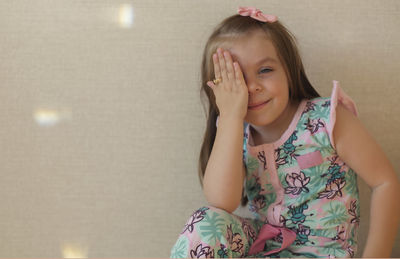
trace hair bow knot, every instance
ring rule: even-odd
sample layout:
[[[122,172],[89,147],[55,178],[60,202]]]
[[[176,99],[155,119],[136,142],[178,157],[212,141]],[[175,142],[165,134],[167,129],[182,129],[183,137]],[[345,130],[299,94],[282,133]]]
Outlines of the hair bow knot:
[[[262,13],[259,9],[257,9],[254,7],[239,7],[238,12],[239,15],[244,16],[249,16],[254,19],[259,20],[257,21],[268,22],[272,23],[276,21],[277,21],[277,17],[274,15],[270,15]]]

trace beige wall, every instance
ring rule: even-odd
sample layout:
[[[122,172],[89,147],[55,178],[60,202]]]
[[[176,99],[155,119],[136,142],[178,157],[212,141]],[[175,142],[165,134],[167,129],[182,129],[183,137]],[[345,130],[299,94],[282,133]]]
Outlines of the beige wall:
[[[399,94],[400,70],[400,2],[396,0],[376,1],[308,1],[256,0],[247,2],[228,0],[211,1],[189,0],[14,0],[0,2],[0,200],[0,257],[162,257],[168,257],[170,249],[192,211],[205,204],[197,177],[197,158],[205,121],[198,94],[201,50],[212,28],[223,18],[234,13],[239,5],[254,5],[268,13],[276,14],[297,36],[309,78],[324,97],[330,95],[332,79],[340,80],[343,88],[358,104],[361,119],[383,148],[399,174],[400,140]],[[362,247],[367,233],[369,190],[361,181],[362,205],[362,228],[360,236]],[[400,258],[399,241],[392,255]]]

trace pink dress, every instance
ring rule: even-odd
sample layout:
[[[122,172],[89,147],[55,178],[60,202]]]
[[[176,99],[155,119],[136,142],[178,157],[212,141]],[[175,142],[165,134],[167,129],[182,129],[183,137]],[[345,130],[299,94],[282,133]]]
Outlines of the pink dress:
[[[355,114],[357,113],[354,103],[340,88],[335,80],[331,98],[318,98],[302,101],[290,125],[277,142],[252,146],[251,125],[245,123],[243,151],[243,159],[246,168],[245,191],[249,201],[249,208],[255,217],[251,219],[245,219],[211,207],[205,207],[196,211],[189,220],[171,252],[171,258],[190,257],[194,258],[209,257],[353,257],[357,247],[357,230],[359,222],[359,203],[357,183],[357,177],[354,171],[345,164],[336,153],[332,135],[336,117],[336,108],[339,102]]]

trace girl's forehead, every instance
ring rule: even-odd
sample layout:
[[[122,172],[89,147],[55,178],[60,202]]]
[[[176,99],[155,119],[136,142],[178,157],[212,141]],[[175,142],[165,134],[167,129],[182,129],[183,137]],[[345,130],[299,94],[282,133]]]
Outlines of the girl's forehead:
[[[265,34],[258,34],[254,33],[245,38],[245,36],[238,38],[231,43],[226,49],[231,53],[233,59],[241,63],[258,63],[259,60],[263,60],[268,59],[269,61],[278,60],[278,55],[274,46],[273,42],[267,38]]]

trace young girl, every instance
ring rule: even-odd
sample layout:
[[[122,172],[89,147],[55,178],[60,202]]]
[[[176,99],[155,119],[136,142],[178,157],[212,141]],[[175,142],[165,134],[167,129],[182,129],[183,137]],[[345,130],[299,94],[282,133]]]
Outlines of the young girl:
[[[200,156],[200,178],[206,198],[210,205],[199,209],[192,215],[171,251],[171,258],[193,257],[353,257],[357,247],[357,230],[359,223],[359,203],[356,174],[362,177],[373,190],[369,233],[363,257],[389,257],[399,221],[399,182],[393,168],[383,152],[360,123],[354,103],[340,88],[338,82],[334,81],[331,98],[321,98],[307,78],[293,38],[284,26],[274,17],[251,7],[239,9],[239,14],[227,18],[214,30],[205,47],[202,65],[202,88],[209,100],[207,128]],[[249,209],[254,215],[253,219],[242,218],[231,213],[239,206],[241,199],[244,206],[249,200]]]

